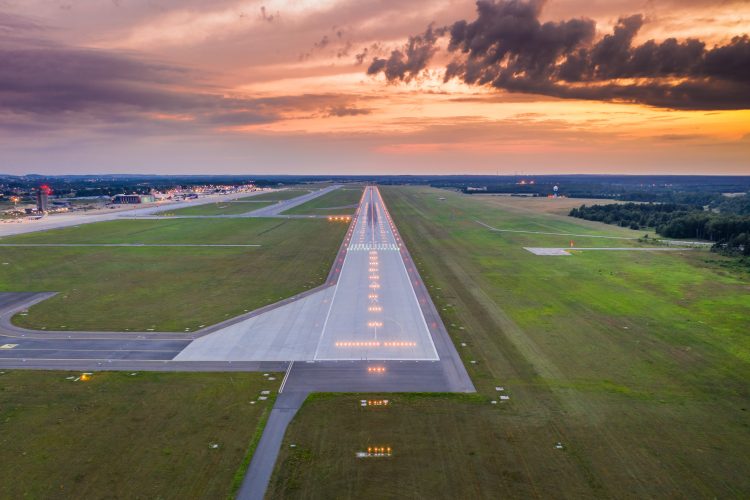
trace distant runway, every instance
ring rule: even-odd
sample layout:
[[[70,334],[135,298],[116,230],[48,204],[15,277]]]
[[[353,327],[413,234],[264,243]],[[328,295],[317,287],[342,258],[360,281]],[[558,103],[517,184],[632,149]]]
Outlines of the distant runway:
[[[584,237],[605,239],[628,240],[637,240],[637,237],[625,237],[615,236],[597,235],[573,233],[557,232],[550,232],[526,230],[502,229],[493,227],[479,220],[474,221],[492,231],[497,232],[519,233],[524,234],[550,235],[569,236]]]
[[[337,189],[341,188],[341,185],[333,185],[326,188],[314,191],[288,200],[284,200],[274,204],[243,214],[243,216],[250,217],[274,217],[278,216],[285,217],[289,216],[280,215],[286,211],[319,197],[329,193]]]
[[[656,252],[663,251],[670,252],[692,250],[694,248],[664,247],[524,247],[524,249],[536,255],[543,256],[561,256],[572,255],[570,251],[645,251]]]
[[[247,212],[238,214],[194,215],[162,215],[158,213],[152,213],[137,215],[126,215],[121,218],[136,219],[162,220],[167,219],[171,220],[178,219],[225,219],[248,218],[280,218],[297,219],[328,218],[324,215],[308,215],[302,214],[284,215],[283,212],[322,196],[340,188],[340,185],[334,185],[326,188],[317,190],[286,200],[282,200],[260,208],[252,209]],[[249,200],[231,200],[228,202],[237,203],[265,203],[264,200],[253,201]]]

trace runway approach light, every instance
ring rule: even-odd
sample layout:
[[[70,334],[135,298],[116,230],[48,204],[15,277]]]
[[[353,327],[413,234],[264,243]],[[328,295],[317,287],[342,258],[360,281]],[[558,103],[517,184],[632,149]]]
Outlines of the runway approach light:
[[[357,452],[356,455],[359,458],[373,458],[392,457],[392,451],[391,447],[383,446],[381,447],[368,447],[367,452]]]
[[[389,400],[385,399],[380,399],[378,400],[362,400],[362,406],[372,406],[377,407],[388,406],[390,402]]]
[[[335,342],[335,347],[378,347],[382,344],[378,341],[352,341],[348,342]]]
[[[372,321],[368,322],[368,327],[374,327],[372,328],[378,327],[382,327],[383,325],[383,323],[378,321]]]
[[[368,373],[373,373],[380,374],[385,373],[386,370],[385,367],[379,366],[371,366],[369,367],[368,368]]]

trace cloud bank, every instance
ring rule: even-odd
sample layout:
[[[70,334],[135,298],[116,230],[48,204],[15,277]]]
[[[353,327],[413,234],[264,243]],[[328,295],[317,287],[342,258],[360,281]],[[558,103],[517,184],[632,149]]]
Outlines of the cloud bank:
[[[487,86],[507,91],[539,94],[563,98],[628,102],[675,109],[705,110],[750,108],[750,38],[746,35],[734,37],[728,44],[708,48],[704,41],[693,38],[682,40],[668,38],[660,42],[650,40],[637,46],[633,41],[644,23],[644,17],[638,14],[620,18],[611,33],[597,38],[596,22],[586,18],[541,22],[540,15],[545,4],[544,0],[478,0],[477,18],[472,21],[461,20],[442,28],[429,27],[425,33],[410,37],[405,46],[392,52],[389,58],[374,58],[366,71],[371,75],[383,73],[388,82],[410,81],[427,68],[438,48],[440,38],[449,35],[447,50],[454,58],[445,66],[444,81],[456,79],[470,85]]]

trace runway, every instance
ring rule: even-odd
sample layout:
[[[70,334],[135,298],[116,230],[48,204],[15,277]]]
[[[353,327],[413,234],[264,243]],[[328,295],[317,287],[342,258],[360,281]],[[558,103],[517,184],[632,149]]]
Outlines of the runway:
[[[422,360],[435,362],[439,357],[401,252],[402,243],[396,238],[394,226],[377,189],[369,186],[364,191],[359,208],[345,240],[340,276],[333,287],[321,290],[302,299],[197,339],[175,357],[176,361],[282,361]]]
[[[333,295],[331,306],[327,312],[319,342],[314,355],[314,360],[435,360],[439,359],[414,289],[400,252],[401,242],[396,240],[393,224],[377,189],[369,186],[364,193],[340,278]]]

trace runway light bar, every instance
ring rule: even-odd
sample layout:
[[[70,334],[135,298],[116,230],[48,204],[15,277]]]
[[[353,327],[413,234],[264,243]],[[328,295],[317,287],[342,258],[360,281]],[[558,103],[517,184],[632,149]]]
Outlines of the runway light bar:
[[[386,370],[385,367],[379,366],[371,366],[369,367],[368,368],[368,373],[376,373],[380,374],[385,373]]]
[[[376,283],[371,283],[369,286],[370,288],[375,289],[379,289],[380,287],[380,285]]]
[[[384,342],[383,346],[388,347],[412,347],[416,346],[416,342],[401,342],[395,341],[397,342]]]
[[[377,294],[372,293],[368,295],[368,298],[371,300],[377,300],[378,298],[378,294]]]
[[[387,458],[392,456],[392,452],[390,447],[368,447],[368,451],[361,451],[356,453],[356,458]]]
[[[379,279],[379,275],[374,275],[374,274],[369,276],[369,279],[373,280],[377,280]]]
[[[378,341],[353,341],[351,342],[336,342],[335,345],[337,347],[378,347],[382,344]]]
[[[370,321],[372,322],[368,322],[368,326],[371,327],[382,327],[383,325],[383,323],[378,321]]]
[[[366,405],[369,406],[388,406],[390,402],[390,401],[386,399],[381,399],[383,400],[366,400]]]
[[[380,312],[382,311],[382,307],[380,306],[372,306],[368,307],[368,309],[369,312]]]

